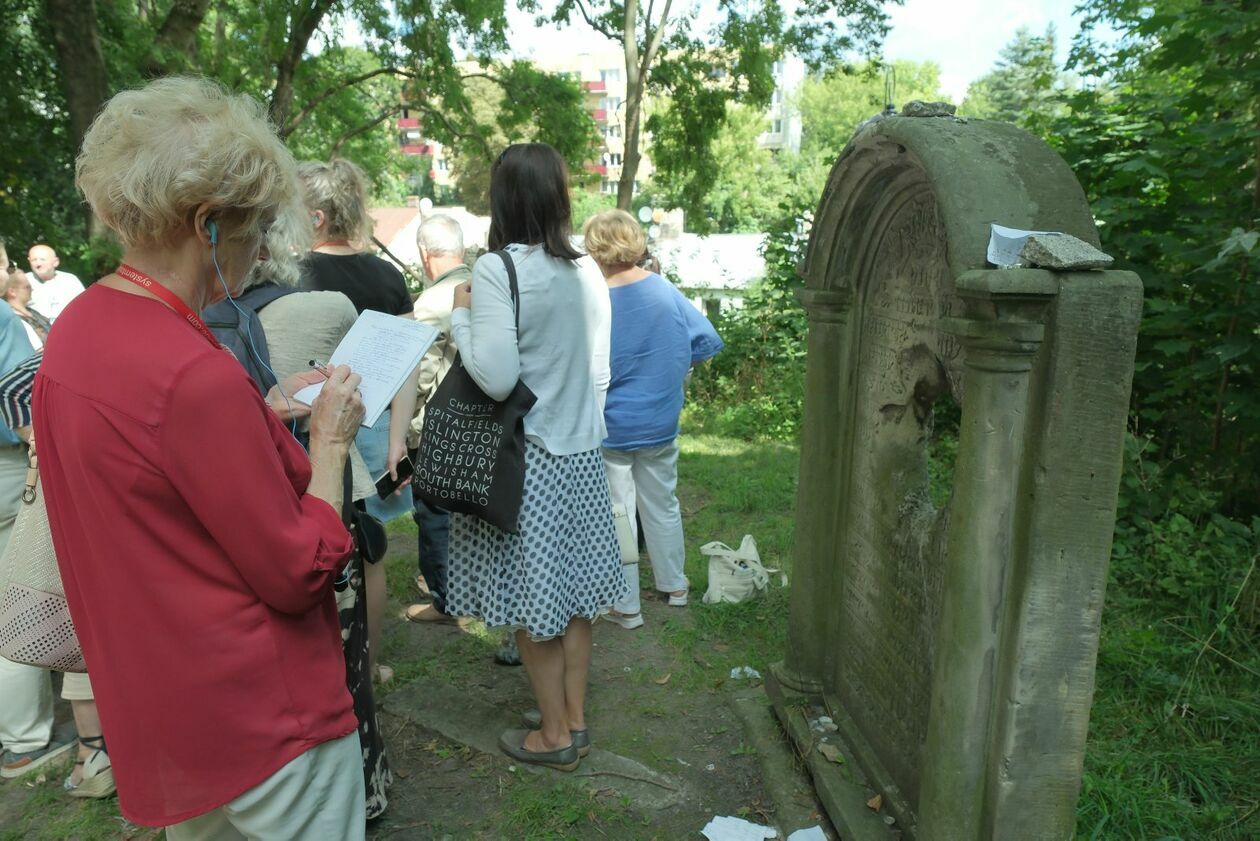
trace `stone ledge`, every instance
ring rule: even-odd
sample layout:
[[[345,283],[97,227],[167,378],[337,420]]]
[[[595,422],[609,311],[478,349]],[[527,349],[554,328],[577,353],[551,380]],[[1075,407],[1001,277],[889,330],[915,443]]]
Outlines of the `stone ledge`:
[[[881,816],[868,807],[867,803],[875,794],[860,771],[853,755],[839,738],[832,740],[841,751],[845,762],[838,764],[821,755],[817,750],[818,738],[809,729],[808,722],[800,710],[803,705],[819,703],[819,699],[783,687],[771,673],[766,678],[765,686],[776,714],[813,779],[816,793],[841,836],[848,841],[899,841],[901,832],[885,823]]]
[[[817,800],[809,777],[794,756],[794,742],[785,735],[765,694],[757,690],[749,690],[732,698],[732,705],[742,725],[748,744],[756,750],[767,792],[775,807],[775,824],[784,838],[797,830],[828,823],[827,818],[815,816]],[[834,833],[827,837],[836,837]]]

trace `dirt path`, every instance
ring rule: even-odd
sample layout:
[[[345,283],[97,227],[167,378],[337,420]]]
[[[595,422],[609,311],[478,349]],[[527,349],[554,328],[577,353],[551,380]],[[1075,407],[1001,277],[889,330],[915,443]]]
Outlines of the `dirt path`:
[[[517,725],[519,713],[532,705],[523,669],[495,665],[491,659],[498,640],[480,631],[399,623],[391,629],[387,662],[402,664],[400,678],[419,671],[417,678],[382,694],[381,706],[397,776],[388,813],[372,828],[374,838],[475,839],[698,839],[700,828],[715,814],[744,814],[759,821],[770,814],[758,762],[729,700],[741,687],[724,678],[714,663],[681,654],[661,640],[662,631],[683,632],[693,624],[690,613],[653,600],[645,603],[646,627],[632,631],[597,622],[589,713],[595,751],[575,774],[519,768],[492,748],[499,730]],[[467,700],[454,714],[448,706]]]

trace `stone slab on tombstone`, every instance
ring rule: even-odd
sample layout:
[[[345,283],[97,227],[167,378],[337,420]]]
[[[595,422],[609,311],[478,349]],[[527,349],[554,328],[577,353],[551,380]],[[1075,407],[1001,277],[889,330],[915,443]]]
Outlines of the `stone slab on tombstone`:
[[[1009,124],[892,117],[860,129],[836,163],[815,217],[801,297],[810,314],[793,588],[786,659],[773,670],[777,713],[786,723],[803,697],[831,709],[861,775],[847,782],[869,790],[906,840],[1069,839],[1073,833],[1142,295],[1139,278],[1123,271],[1081,272],[985,268],[989,224],[1064,232],[1097,247],[1098,238],[1084,195],[1067,165],[1041,141]],[[960,416],[958,453],[952,465],[931,464],[928,447],[934,421]],[[934,498],[929,477],[952,472],[947,498]],[[829,811],[854,798],[829,797],[830,780],[818,790]],[[833,773],[826,763],[812,763],[816,775]]]

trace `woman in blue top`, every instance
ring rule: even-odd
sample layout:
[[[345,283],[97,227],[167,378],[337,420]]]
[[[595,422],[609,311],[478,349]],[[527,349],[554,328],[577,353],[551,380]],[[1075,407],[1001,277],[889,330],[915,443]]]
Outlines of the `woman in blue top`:
[[[609,209],[590,218],[584,227],[586,249],[606,277],[612,308],[610,360],[611,376],[604,412],[607,431],[603,452],[613,502],[639,513],[658,591],[668,594],[669,605],[686,606],[689,584],[684,574],[685,550],[680,507],[676,496],[679,418],[684,400],[684,381],[690,367],[717,354],[724,345],[712,326],[670,282],[637,266],[647,247],[641,226],[627,212]],[[630,591],[604,618],[630,630],[643,625],[639,596],[639,565],[627,564],[622,567]]]

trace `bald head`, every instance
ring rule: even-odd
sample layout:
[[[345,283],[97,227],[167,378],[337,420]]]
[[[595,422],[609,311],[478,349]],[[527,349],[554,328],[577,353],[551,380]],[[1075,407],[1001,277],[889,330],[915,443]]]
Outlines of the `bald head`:
[[[34,274],[42,281],[47,282],[55,276],[59,263],[59,259],[55,251],[50,246],[39,244],[32,247],[28,253],[28,261]]]

